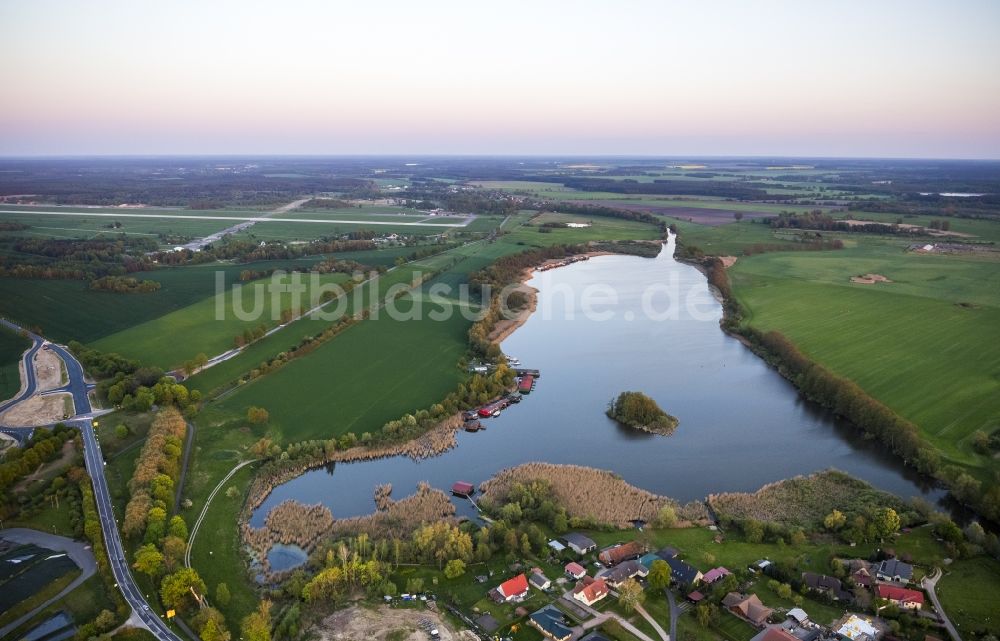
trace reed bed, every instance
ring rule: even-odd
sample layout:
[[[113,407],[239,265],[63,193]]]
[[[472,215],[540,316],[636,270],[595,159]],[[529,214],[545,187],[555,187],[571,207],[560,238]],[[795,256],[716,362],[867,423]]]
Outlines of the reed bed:
[[[753,493],[723,493],[709,495],[708,502],[721,520],[736,522],[752,519],[764,522],[777,522],[789,525],[808,527],[816,525],[834,509],[849,513],[862,513],[872,507],[892,507],[899,512],[905,509],[903,502],[893,495],[876,489],[867,483],[836,470],[828,470],[807,476],[800,476],[768,484]]]
[[[373,540],[408,538],[421,524],[439,521],[455,522],[455,507],[444,492],[432,488],[422,481],[414,494],[395,502],[386,494],[381,495],[381,504],[373,514],[336,520],[328,507],[319,504],[309,505],[293,500],[284,501],[270,511],[262,528],[253,528],[245,521],[240,524],[243,541],[260,564],[262,570],[269,580],[280,579],[281,573],[272,573],[267,558],[268,551],[276,544],[297,545],[310,554],[324,540],[366,534]]]
[[[441,454],[457,446],[455,434],[461,428],[463,423],[461,414],[457,413],[448,417],[420,436],[409,441],[371,447],[365,446],[357,446],[344,450],[326,451],[320,456],[304,458],[291,463],[283,462],[273,466],[266,466],[256,475],[251,483],[240,520],[247,521],[251,512],[261,505],[274,488],[302,474],[310,469],[332,462],[350,462],[372,460],[395,456],[407,456],[415,460],[427,458]]]
[[[497,505],[502,505],[514,484],[541,481],[548,483],[554,498],[560,506],[564,507],[571,518],[579,518],[622,528],[631,527],[634,521],[655,522],[662,508],[669,506],[675,509],[680,519],[692,522],[707,522],[707,513],[703,505],[697,502],[682,506],[673,499],[655,494],[629,484],[612,472],[581,466],[532,462],[503,470],[481,485],[482,501]]]

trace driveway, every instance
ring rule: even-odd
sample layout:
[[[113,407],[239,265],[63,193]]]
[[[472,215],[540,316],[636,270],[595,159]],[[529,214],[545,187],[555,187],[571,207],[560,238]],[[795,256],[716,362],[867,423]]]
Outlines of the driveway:
[[[921,586],[928,594],[945,627],[953,641],[961,641],[961,638],[956,628],[947,616],[939,601],[935,591],[936,585],[942,574],[941,568],[936,568],[934,574],[923,578],[921,582]]]

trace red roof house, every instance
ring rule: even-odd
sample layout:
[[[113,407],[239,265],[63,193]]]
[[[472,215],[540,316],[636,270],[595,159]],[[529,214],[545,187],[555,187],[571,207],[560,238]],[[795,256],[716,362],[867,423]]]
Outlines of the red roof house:
[[[608,588],[605,582],[601,579],[597,579],[587,576],[580,582],[576,586],[573,591],[573,597],[588,606],[591,606],[608,595]]]
[[[878,584],[877,589],[878,597],[887,600],[901,608],[908,609],[921,609],[924,602],[924,597],[923,593],[915,590],[884,584]]]
[[[522,600],[527,596],[529,589],[528,582],[525,574],[523,573],[501,584],[497,589],[503,601],[509,602]]]
[[[565,573],[569,576],[575,579],[580,579],[586,575],[586,571],[584,567],[578,563],[575,562],[571,562],[565,565]]]

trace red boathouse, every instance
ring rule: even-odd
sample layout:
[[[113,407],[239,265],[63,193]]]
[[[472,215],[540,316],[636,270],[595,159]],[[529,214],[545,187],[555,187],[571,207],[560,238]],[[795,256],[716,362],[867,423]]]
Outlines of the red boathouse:
[[[452,489],[452,493],[459,496],[469,496],[474,493],[474,487],[471,483],[460,481],[453,483]]]

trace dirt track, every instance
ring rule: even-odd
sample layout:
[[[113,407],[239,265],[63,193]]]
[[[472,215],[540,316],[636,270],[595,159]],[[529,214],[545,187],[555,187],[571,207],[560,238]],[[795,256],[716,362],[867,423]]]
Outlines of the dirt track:
[[[67,392],[42,396],[36,395],[19,403],[0,416],[0,424],[11,426],[35,426],[53,423],[62,420],[67,413],[73,415],[72,397]]]
[[[40,349],[36,354],[34,358],[34,365],[37,381],[37,391],[45,391],[59,387],[63,384],[61,360],[51,351],[44,349]]]

